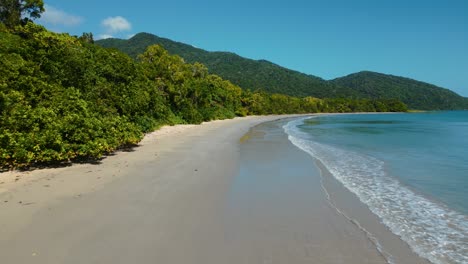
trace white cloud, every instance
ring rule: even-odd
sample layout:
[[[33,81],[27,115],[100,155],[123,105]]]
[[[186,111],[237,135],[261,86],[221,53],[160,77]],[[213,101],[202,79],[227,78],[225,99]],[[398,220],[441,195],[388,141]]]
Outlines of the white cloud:
[[[100,34],[102,35],[98,35],[96,38],[96,40],[104,39],[113,38],[114,38],[114,36],[107,34]]]
[[[127,39],[129,39],[135,36],[137,34],[129,34],[128,36],[127,34]]]
[[[84,19],[81,17],[69,14],[64,11],[61,10],[49,5],[45,5],[45,11],[41,16],[40,21],[46,24],[54,25],[67,26],[76,26],[82,23]]]
[[[114,33],[118,32],[131,30],[131,26],[130,22],[126,19],[120,16],[115,16],[117,17],[109,17],[103,20],[101,24],[106,30],[106,32],[110,33]]]

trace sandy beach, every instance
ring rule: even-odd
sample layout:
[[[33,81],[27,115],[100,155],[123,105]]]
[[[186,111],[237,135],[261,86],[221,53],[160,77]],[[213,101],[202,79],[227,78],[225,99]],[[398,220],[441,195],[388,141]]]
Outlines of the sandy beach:
[[[410,251],[408,246],[390,233],[359,201],[330,178],[323,175],[313,159],[292,145],[284,134],[279,133],[278,124],[266,123],[251,130],[256,125],[285,117],[270,116],[238,118],[195,125],[166,127],[146,136],[139,146],[129,151],[118,152],[95,164],[77,164],[69,167],[45,169],[26,172],[6,172],[0,174],[0,254],[2,263],[198,263],[202,264],[239,263],[388,263],[387,256],[378,250],[374,241],[352,221],[337,211],[335,206],[353,208],[352,212],[382,238],[398,263],[427,263]],[[322,178],[333,197],[337,204],[330,203],[322,187]]]
[[[389,231],[373,213],[329,173],[320,162],[296,147],[290,142],[282,127],[288,120],[263,123],[253,128],[249,133],[249,138],[240,147],[240,171],[230,190],[230,201],[227,214],[229,223],[227,233],[235,248],[244,253],[231,256],[238,261],[232,263],[262,263],[268,259],[268,263],[419,263],[430,263],[412,251],[406,243]]]

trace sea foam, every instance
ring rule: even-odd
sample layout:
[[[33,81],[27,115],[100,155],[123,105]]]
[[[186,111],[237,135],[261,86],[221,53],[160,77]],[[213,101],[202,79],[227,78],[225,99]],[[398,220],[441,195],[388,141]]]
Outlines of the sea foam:
[[[395,234],[408,243],[414,252],[436,264],[449,263],[468,263],[468,217],[448,208],[442,204],[432,201],[403,185],[396,179],[387,174],[384,169],[384,162],[376,158],[313,141],[308,134],[301,132],[298,126],[304,123],[305,117],[289,122],[283,127],[291,142],[296,146],[320,161],[330,172],[333,176],[360,199]]]

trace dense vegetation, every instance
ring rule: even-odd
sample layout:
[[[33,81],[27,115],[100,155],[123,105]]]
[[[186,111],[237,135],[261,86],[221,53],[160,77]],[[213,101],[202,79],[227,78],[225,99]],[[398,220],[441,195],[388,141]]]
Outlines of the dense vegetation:
[[[210,52],[185,44],[158,37],[147,33],[141,33],[128,40],[114,39],[108,39],[97,41],[100,46],[116,48],[134,57],[143,52],[147,46],[154,44],[160,44],[172,54],[177,54],[190,63],[199,62],[207,66],[212,74],[216,74],[246,89],[255,90],[261,89],[269,92],[285,94],[292,96],[311,96],[321,98],[334,98],[339,97],[352,98],[381,99],[385,98],[400,99],[412,109],[428,110],[449,109],[468,109],[468,99],[446,89],[429,84],[405,78],[388,75],[367,72],[359,73],[329,81],[324,80],[318,77],[287,69],[264,60],[258,61],[244,58],[232,53],[224,52]]]
[[[32,23],[9,28],[0,22],[0,167],[7,168],[28,166],[35,163],[47,163],[100,157],[121,147],[138,143],[144,134],[164,124],[191,123],[249,115],[322,112],[378,111],[405,111],[407,106],[396,100],[363,100],[302,98],[244,90],[228,81],[209,73],[207,68],[200,63],[188,64],[179,56],[171,55],[159,45],[150,46],[135,60],[115,49],[108,49],[92,44],[92,35],[88,33],[78,37],[54,33]]]
[[[298,97],[311,96],[322,98],[333,98],[354,95],[353,91],[332,84],[316,76],[308,75],[282,67],[265,60],[258,61],[245,58],[230,52],[210,52],[182,43],[159,37],[146,33],[139,33],[128,40],[116,39],[107,39],[96,41],[96,44],[106,47],[112,48],[116,48],[126,53],[135,58],[145,50],[149,46],[155,44],[161,45],[171,53],[181,56],[184,60],[190,63],[198,62],[207,66],[211,73],[218,75],[245,89],[254,90],[262,90],[272,93],[279,93]]]
[[[45,11],[44,6],[43,0],[0,0],[0,22],[9,27],[13,27],[21,24],[25,24],[34,19],[41,17],[41,13]]]
[[[458,95],[452,91],[429,84],[406,78],[391,75],[387,75],[373,72],[364,71],[333,80],[331,81],[337,85],[349,87],[361,94],[363,98],[394,98],[400,100],[405,103],[413,109],[428,110],[457,109],[468,109],[468,99]]]

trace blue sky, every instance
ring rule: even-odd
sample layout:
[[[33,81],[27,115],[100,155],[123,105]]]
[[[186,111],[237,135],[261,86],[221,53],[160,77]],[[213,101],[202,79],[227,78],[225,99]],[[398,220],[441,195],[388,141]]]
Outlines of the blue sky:
[[[368,70],[408,77],[442,86],[468,97],[468,1],[464,0],[335,0],[271,1],[239,0],[235,1],[179,0],[164,1],[154,0],[126,1],[90,0],[44,0],[47,10],[39,22],[51,30],[79,35],[85,32],[92,32],[96,38],[109,37],[127,38],[138,32],[147,32],[212,51],[230,51],[251,59],[265,59],[289,68],[328,79],[339,77],[362,70]]]

